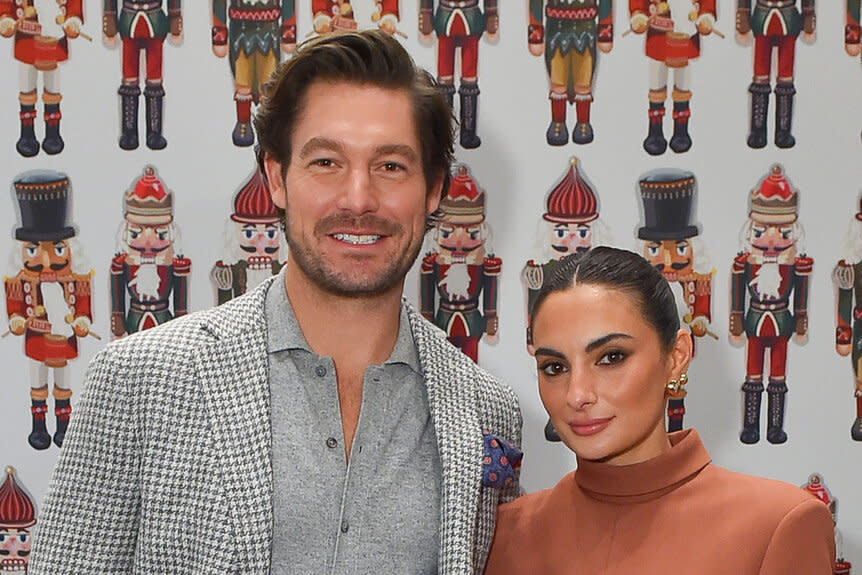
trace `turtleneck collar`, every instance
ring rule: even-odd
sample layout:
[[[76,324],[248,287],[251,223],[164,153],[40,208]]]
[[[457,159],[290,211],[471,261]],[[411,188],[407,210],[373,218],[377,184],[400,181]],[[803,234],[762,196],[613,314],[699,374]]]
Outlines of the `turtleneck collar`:
[[[598,462],[579,459],[575,479],[578,485],[588,496],[601,501],[609,502],[630,503],[655,499],[677,488],[690,480],[712,461],[698,434],[693,428],[668,434],[672,448],[669,451],[646,461],[630,465],[616,466]]]

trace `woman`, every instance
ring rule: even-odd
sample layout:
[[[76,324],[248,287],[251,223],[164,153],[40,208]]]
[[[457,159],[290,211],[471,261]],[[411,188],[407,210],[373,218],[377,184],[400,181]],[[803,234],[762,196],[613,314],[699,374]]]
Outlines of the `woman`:
[[[690,333],[681,328],[671,290],[661,274],[635,253],[600,246],[584,254],[565,257],[538,297],[532,312],[533,353],[536,358],[540,396],[561,439],[577,456],[579,466],[552,489],[528,495],[500,507],[495,537],[485,574],[615,574],[636,575],[686,573],[701,575],[831,575],[834,562],[833,524],[827,506],[795,486],[731,472],[713,465],[695,429],[666,434],[663,414],[667,395],[684,386],[692,349]]]

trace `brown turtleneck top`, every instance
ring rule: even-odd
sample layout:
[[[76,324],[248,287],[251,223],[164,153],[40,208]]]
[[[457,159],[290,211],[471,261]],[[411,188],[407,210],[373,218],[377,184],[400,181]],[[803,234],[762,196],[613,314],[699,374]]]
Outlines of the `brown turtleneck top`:
[[[669,434],[672,448],[662,455],[637,464],[622,466],[579,460],[577,470],[565,476],[554,488],[524,496],[499,508],[495,535],[485,575],[531,574],[618,575],[667,575],[677,573],[704,575],[831,575],[834,558],[833,522],[826,505],[799,488],[785,483],[736,473],[714,466],[696,431],[691,429]]]

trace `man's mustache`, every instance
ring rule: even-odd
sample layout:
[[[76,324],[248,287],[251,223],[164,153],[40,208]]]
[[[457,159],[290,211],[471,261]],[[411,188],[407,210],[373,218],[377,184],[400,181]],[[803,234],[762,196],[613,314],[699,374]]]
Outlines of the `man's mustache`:
[[[403,229],[401,225],[395,222],[370,214],[354,217],[342,214],[335,214],[325,217],[316,223],[314,230],[316,235],[322,236],[343,231],[360,231],[365,234],[369,234],[385,236],[391,236],[400,233]]]

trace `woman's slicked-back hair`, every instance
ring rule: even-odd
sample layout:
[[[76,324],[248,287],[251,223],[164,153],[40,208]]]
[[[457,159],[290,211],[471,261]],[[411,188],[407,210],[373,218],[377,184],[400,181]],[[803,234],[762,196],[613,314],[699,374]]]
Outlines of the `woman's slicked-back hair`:
[[[546,278],[532,308],[531,323],[534,323],[544,301],[552,294],[565,291],[577,285],[593,285],[619,291],[632,297],[647,323],[656,331],[663,350],[668,352],[672,347],[680,326],[678,311],[672,291],[663,275],[641,256],[633,252],[600,245],[586,252],[567,255],[559,261],[551,277]]]

